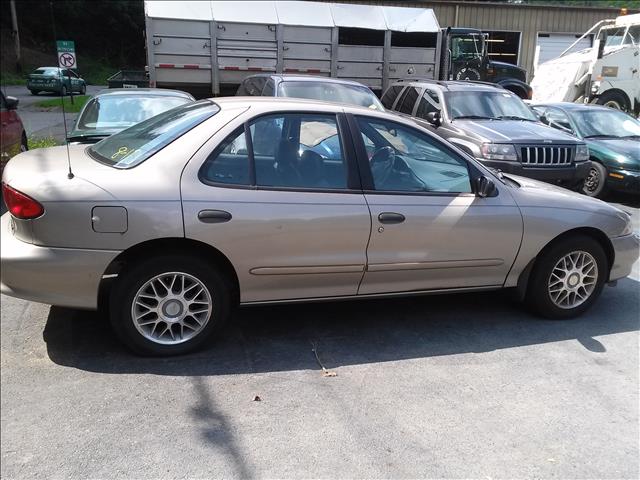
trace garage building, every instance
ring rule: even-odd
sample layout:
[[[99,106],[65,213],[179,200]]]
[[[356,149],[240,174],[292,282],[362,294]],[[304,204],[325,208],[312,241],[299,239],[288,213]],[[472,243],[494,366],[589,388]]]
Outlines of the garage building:
[[[488,34],[488,53],[493,60],[512,63],[526,69],[530,81],[536,64],[556,57],[580,37],[598,21],[620,15],[620,10],[616,8],[593,7],[555,4],[541,5],[489,2],[471,2],[442,0],[420,1],[382,1],[338,0],[338,3],[351,3],[429,8],[433,9],[441,27],[467,27],[481,29]],[[581,40],[575,49],[590,47],[594,37],[590,36]]]

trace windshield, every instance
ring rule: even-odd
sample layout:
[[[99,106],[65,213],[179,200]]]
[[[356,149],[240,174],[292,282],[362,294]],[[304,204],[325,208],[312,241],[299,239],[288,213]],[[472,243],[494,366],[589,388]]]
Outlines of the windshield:
[[[33,74],[44,75],[57,75],[59,72],[57,68],[52,67],[50,68],[42,68],[36,69],[33,73]]]
[[[451,55],[453,60],[462,59],[481,58],[483,55],[483,40],[482,36],[471,34],[461,36],[452,36],[451,41]]]
[[[175,108],[155,116],[107,138],[88,148],[89,154],[98,161],[117,168],[130,168],[139,164],[190,130],[217,113],[220,109],[216,104],[208,100],[203,100]]]
[[[449,114],[452,119],[468,117],[474,118],[481,118],[504,119],[501,117],[507,117],[507,119],[520,119],[524,120],[537,121],[537,119],[533,113],[520,98],[509,92],[505,91],[450,91],[444,93],[445,103],[448,110]]]
[[[621,137],[640,136],[640,122],[634,119],[625,113],[611,109],[595,109],[593,110],[578,110],[573,113],[573,118],[578,131],[584,138],[596,136]]]
[[[280,83],[278,87],[278,96],[310,99],[364,106],[370,109],[384,111],[384,108],[378,99],[372,91],[366,87],[356,85],[340,84],[331,82],[299,81],[286,81]]]
[[[101,129],[114,129],[121,130],[178,106],[191,102],[189,98],[169,96],[149,96],[145,97],[137,95],[106,95],[93,98],[86,106],[77,122],[76,130],[90,134]]]

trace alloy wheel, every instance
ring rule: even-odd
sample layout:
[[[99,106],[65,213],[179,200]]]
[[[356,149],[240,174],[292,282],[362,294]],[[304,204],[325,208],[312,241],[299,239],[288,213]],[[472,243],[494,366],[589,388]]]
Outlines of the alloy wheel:
[[[131,310],[132,319],[136,328],[141,335],[152,342],[165,345],[173,345],[185,342],[198,335],[210,320],[213,305],[212,297],[207,288],[199,279],[189,274],[181,272],[167,272],[155,276],[143,284],[135,295]]]
[[[601,180],[598,170],[592,167],[590,169],[588,174],[584,181],[584,187],[588,192],[592,193],[597,190]]]
[[[598,269],[596,260],[590,253],[583,251],[574,251],[563,256],[558,261],[552,270],[548,282],[548,293],[553,303],[558,307],[564,309],[571,309],[576,307],[585,302],[591,295],[595,289],[598,278]]]

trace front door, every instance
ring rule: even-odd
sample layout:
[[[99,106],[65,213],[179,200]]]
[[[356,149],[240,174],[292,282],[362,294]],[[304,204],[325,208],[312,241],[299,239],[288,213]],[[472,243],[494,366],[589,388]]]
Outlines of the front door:
[[[239,279],[242,303],[289,299],[356,295],[366,264],[366,247],[371,227],[369,212],[360,187],[355,163],[348,158],[352,149],[344,147],[351,139],[344,135],[349,128],[340,126],[345,122],[333,113],[277,113],[259,117],[245,124],[229,125],[214,137],[205,158],[191,162],[181,179],[186,236],[214,246],[232,261]]]
[[[473,193],[472,180],[478,173],[475,167],[444,143],[426,133],[403,124],[366,116],[356,116],[351,128],[361,131],[356,137],[356,147],[359,153],[366,199],[371,212],[372,230],[367,252],[368,265],[358,294],[368,294],[502,285],[515,258],[521,241],[523,226],[521,214],[505,185],[498,185],[498,196],[482,199]]]

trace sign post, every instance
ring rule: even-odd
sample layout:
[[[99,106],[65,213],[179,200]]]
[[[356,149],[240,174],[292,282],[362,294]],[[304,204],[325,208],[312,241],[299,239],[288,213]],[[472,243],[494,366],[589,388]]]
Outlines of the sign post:
[[[73,69],[77,68],[77,63],[75,51],[75,45],[74,41],[64,40],[59,40],[56,42],[57,46],[58,63],[60,68],[66,69],[69,72],[69,69]],[[67,78],[69,85],[69,91],[71,98],[71,102],[73,105],[73,90],[71,84],[70,74],[68,73]]]

